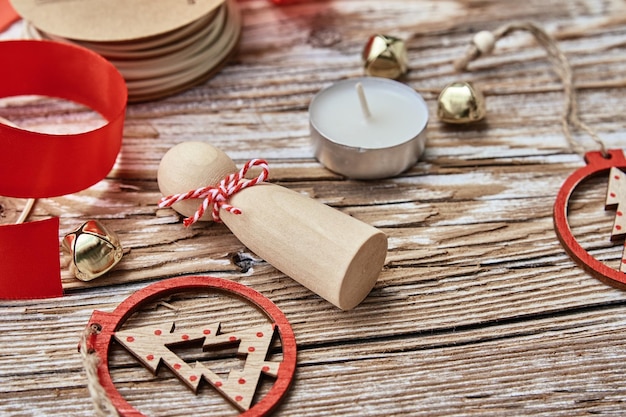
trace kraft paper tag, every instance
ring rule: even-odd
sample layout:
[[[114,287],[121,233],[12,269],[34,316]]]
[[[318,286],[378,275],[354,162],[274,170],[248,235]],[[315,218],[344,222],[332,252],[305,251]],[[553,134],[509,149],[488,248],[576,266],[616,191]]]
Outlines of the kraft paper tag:
[[[82,41],[111,42],[134,40],[162,34],[185,26],[208,14],[223,4],[224,0],[160,0],[156,2],[152,0],[83,0],[79,1],[61,0],[12,0],[13,6],[21,16],[46,33],[65,38]]]

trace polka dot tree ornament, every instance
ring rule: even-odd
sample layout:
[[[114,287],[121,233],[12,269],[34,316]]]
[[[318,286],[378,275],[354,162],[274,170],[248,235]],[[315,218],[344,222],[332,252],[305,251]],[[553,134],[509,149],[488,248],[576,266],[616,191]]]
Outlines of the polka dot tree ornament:
[[[619,268],[615,269],[595,257],[582,246],[575,238],[568,221],[569,201],[576,188],[590,178],[598,176],[608,177],[608,183],[605,209],[615,209],[615,218],[613,228],[607,238],[613,241],[624,237],[624,224],[623,213],[626,196],[623,184],[624,175],[621,170],[626,169],[626,159],[622,150],[613,149],[605,152],[587,152],[584,156],[586,166],[578,169],[566,179],[558,193],[554,207],[554,222],[557,235],[568,254],[594,276],[606,283],[622,288],[626,288],[625,257],[623,252],[620,262]]]
[[[565,95],[565,110],[561,123],[564,134],[571,148],[584,156],[586,165],[572,173],[565,181],[558,192],[553,209],[554,222],[556,234],[567,253],[586,270],[602,281],[621,288],[626,288],[626,255],[623,251],[618,268],[613,268],[595,257],[580,244],[574,236],[568,220],[570,198],[578,186],[592,177],[603,176],[608,179],[607,194],[604,206],[608,210],[615,209],[615,216],[613,228],[606,238],[612,240],[622,239],[626,234],[626,222],[624,218],[624,212],[626,205],[626,175],[622,170],[626,169],[626,159],[623,151],[619,149],[607,150],[603,142],[591,127],[584,123],[579,117],[573,73],[570,64],[554,38],[539,26],[526,22],[505,25],[492,32],[480,32],[474,36],[472,43],[466,54],[453,64],[458,71],[465,70],[471,61],[492,51],[497,40],[515,31],[526,31],[532,34],[538,42],[545,50],[563,84]],[[580,130],[588,134],[599,150],[588,152],[574,139],[572,128]]]
[[[238,411],[240,416],[253,417],[266,416],[276,407],[288,390],[295,372],[296,360],[296,344],[293,331],[284,314],[267,298],[246,286],[228,280],[203,276],[191,276],[160,281],[135,293],[123,302],[111,313],[95,311],[81,339],[80,350],[87,373],[90,391],[97,416],[145,417],[143,413],[133,407],[118,391],[110,374],[109,359],[113,339],[158,379],[160,368],[167,367],[179,381],[197,395],[200,385],[208,384]],[[173,294],[192,291],[217,292],[242,301],[256,311],[260,311],[268,320],[264,322],[240,326],[223,333],[218,316],[212,321],[178,330],[173,322],[160,322],[145,325],[126,327],[125,323],[132,314],[138,314],[150,303]],[[226,373],[215,373],[198,358],[192,364],[188,363],[176,353],[178,348],[198,348],[199,352],[222,352],[230,346],[236,349],[236,356],[245,360],[242,369],[235,367]],[[264,395],[256,394],[261,379],[270,379],[274,382]],[[275,349],[273,341],[280,339],[281,355],[271,355],[270,350]]]

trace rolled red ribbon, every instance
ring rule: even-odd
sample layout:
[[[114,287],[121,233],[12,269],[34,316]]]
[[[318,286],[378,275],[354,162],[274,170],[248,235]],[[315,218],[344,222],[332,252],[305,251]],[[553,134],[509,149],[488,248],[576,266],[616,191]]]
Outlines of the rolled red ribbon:
[[[35,198],[53,197],[73,193],[84,189],[103,179],[111,169],[120,150],[127,97],[126,83],[115,67],[99,55],[85,48],[56,42],[23,40],[0,42],[0,56],[12,58],[0,66],[0,97],[23,95],[42,95],[65,99],[82,104],[101,114],[109,122],[98,129],[77,134],[59,135],[32,132],[0,124],[0,194],[8,197]]]
[[[128,93],[124,79],[115,67],[99,55],[85,48],[68,44],[49,41],[17,40],[0,42],[0,56],[12,58],[0,65],[0,97],[24,95],[41,95],[70,100],[86,106],[101,114],[109,122],[97,129],[77,134],[57,135],[27,131],[0,123],[0,195],[23,198],[41,198],[59,196],[80,191],[100,181],[111,171],[121,147],[124,121]],[[59,250],[58,231],[52,240],[47,220],[23,225],[0,226],[0,298],[37,298],[58,296],[62,294],[58,260]],[[43,267],[32,260],[32,253],[39,253],[38,258],[50,260]]]

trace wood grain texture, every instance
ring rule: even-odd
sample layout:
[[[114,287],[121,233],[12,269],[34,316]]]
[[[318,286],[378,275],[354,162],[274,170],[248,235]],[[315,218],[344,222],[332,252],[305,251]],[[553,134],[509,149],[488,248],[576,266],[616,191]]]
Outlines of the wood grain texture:
[[[479,58],[464,75],[453,73],[452,62],[463,54],[474,32],[519,20],[533,20],[555,36],[573,66],[583,120],[598,132],[609,148],[625,148],[626,109],[626,3],[622,0],[536,0],[511,2],[494,0],[357,0],[311,1],[279,7],[266,0],[240,1],[244,18],[242,41],[235,59],[207,83],[167,99],[128,106],[123,149],[110,176],[82,193],[38,201],[32,219],[61,216],[60,238],[87,219],[98,219],[117,232],[126,249],[124,259],[107,275],[86,284],[67,272],[68,256],[62,253],[64,295],[61,299],[0,302],[0,416],[93,416],[76,345],[93,310],[112,311],[120,302],[149,283],[179,275],[202,274],[228,278],[256,289],[277,304],[292,324],[299,350],[295,383],[275,416],[534,416],[623,415],[626,409],[625,366],[626,293],[594,279],[566,255],[554,231],[551,209],[560,186],[571,173],[584,165],[582,157],[570,150],[560,127],[563,100],[562,87],[544,52],[530,36],[519,32],[498,42],[493,55]],[[281,273],[243,246],[223,224],[201,224],[185,229],[172,209],[158,209],[157,169],[161,157],[172,145],[189,140],[207,141],[226,152],[240,166],[251,157],[269,160],[271,181],[315,199],[381,229],[389,237],[389,250],[381,277],[364,303],[344,313]],[[423,95],[433,116],[439,91],[451,81],[468,80],[483,91],[487,100],[487,119],[475,126],[449,127],[430,117],[426,152],[417,164],[399,177],[375,181],[349,181],[325,169],[313,158],[309,140],[307,107],[314,93],[340,79],[362,75],[360,54],[366,39],[375,32],[406,38],[410,69],[405,82]],[[155,378],[118,345],[109,360],[116,385],[132,405],[151,416],[236,415],[236,411],[207,385],[195,396],[167,371]],[[572,233],[584,249],[616,269],[624,246],[609,239],[615,212],[603,210],[608,178],[597,177],[580,185],[572,195],[569,217]],[[74,105],[38,97],[0,101],[0,115],[26,128],[57,131],[80,130],[102,123],[97,115]],[[174,320],[190,327],[212,321],[216,315],[228,316],[234,327],[255,321],[254,312],[202,295],[185,294],[165,301],[179,308],[174,311],[158,304],[127,326]],[[3,223],[16,219],[25,201],[0,197]],[[581,134],[575,137],[591,151],[594,143]],[[201,354],[185,352],[189,360],[201,359]]]

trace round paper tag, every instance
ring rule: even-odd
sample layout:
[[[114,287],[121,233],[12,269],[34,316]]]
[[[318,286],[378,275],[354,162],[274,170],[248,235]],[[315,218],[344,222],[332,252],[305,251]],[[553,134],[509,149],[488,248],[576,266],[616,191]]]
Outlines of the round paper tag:
[[[113,42],[139,39],[161,34],[178,29],[199,19],[223,4],[224,0],[159,0],[158,4],[152,0],[131,0],[50,1],[30,0],[13,0],[12,4],[21,16],[43,31],[56,36],[83,41]]]

